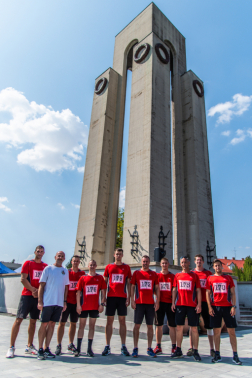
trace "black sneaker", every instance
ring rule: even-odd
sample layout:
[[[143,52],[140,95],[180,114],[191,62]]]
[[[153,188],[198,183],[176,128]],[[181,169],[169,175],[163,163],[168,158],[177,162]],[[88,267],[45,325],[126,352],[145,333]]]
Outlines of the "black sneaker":
[[[55,355],[59,356],[61,353],[61,345],[59,345],[61,344],[57,345],[55,352]]]
[[[73,352],[74,354],[77,350],[77,349],[73,343],[72,343],[68,345],[67,350]]]
[[[50,349],[49,348],[48,346],[44,351],[44,354],[46,358],[55,358],[55,354],[51,353]]]
[[[193,356],[195,361],[197,362],[201,361],[201,358],[198,352],[194,352],[194,355]]]
[[[121,349],[121,355],[128,356],[130,356],[130,353],[128,351],[126,346],[122,346]]]
[[[81,352],[76,349],[76,352],[72,353],[74,354],[74,357],[79,357],[81,354]]]
[[[182,350],[178,351],[177,349],[171,356],[171,358],[182,358],[183,356]]]
[[[238,365],[242,365],[242,363],[239,359],[238,355],[234,356],[233,357],[233,362]]]
[[[45,360],[45,357],[43,348],[40,348],[38,351],[37,355],[37,359],[41,360]]]
[[[111,352],[110,346],[105,346],[103,353],[102,351],[102,356],[107,356],[112,353]]]
[[[94,354],[92,350],[90,349],[91,350],[87,350],[87,356],[92,357],[94,357]]]
[[[215,352],[215,356],[212,360],[213,363],[217,363],[222,361],[220,354],[216,354]]]

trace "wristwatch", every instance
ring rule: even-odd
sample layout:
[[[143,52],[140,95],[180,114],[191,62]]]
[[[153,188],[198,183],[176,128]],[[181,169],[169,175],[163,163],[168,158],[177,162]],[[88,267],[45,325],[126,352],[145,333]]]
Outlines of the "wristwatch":
[[[105,306],[105,303],[101,303],[102,306]]]
[[[231,306],[236,309],[237,308],[236,305]]]

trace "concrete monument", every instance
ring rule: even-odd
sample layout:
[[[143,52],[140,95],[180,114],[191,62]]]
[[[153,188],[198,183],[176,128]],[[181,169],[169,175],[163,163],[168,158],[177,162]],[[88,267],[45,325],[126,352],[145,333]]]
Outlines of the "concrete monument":
[[[148,7],[144,10],[115,37],[113,68],[109,68],[96,79],[80,209],[75,253],[78,253],[79,244],[85,235],[87,253],[95,259],[98,265],[105,265],[113,261],[113,253],[115,246],[120,182],[127,70],[132,70],[132,80],[127,171],[124,228],[123,239],[124,259],[125,263],[137,263],[143,254],[148,254],[152,262],[154,258],[154,248],[158,246],[158,237],[161,225],[167,231],[171,231],[167,239],[166,256],[178,266],[180,256],[187,255],[192,258],[195,254],[200,253],[206,256],[207,240],[212,247],[215,243],[209,163],[203,82],[191,71],[187,71],[186,64],[185,38],[152,2]],[[131,254],[131,241],[136,225],[138,236],[137,253]]]

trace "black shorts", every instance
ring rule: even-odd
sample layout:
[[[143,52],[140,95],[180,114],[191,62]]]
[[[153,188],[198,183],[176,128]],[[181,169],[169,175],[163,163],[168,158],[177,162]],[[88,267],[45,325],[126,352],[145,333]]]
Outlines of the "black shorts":
[[[79,315],[76,310],[76,304],[68,303],[67,302],[67,307],[66,309],[62,314],[60,322],[64,323],[67,322],[69,316],[70,314],[70,322],[75,323],[78,321]]]
[[[202,305],[202,310],[200,314],[202,317],[204,321],[204,328],[207,329],[212,329],[212,327],[210,327],[210,318],[207,302],[202,302],[201,307]]]
[[[29,313],[30,317],[30,318],[35,320],[39,319],[40,311],[37,307],[38,303],[38,298],[34,298],[33,296],[28,296],[22,295],[18,306],[17,314],[17,318],[25,319]]]
[[[196,307],[186,306],[176,306],[176,310],[175,317],[176,325],[178,325],[180,326],[185,324],[185,319],[186,315],[188,319],[188,325],[192,327],[197,327],[199,324],[199,314],[196,313],[195,308]]]
[[[41,321],[42,323],[46,323],[50,321],[54,322],[58,322],[60,319],[63,307],[59,306],[55,305],[57,306],[44,306],[42,310],[41,317]]]
[[[91,318],[98,318],[99,316],[99,311],[97,310],[85,310],[87,311],[82,311],[80,315],[80,318],[87,318],[89,316]]]
[[[107,297],[106,311],[105,314],[107,316],[114,316],[117,309],[117,315],[120,316],[127,316],[126,298],[118,297]]]
[[[213,315],[215,316],[210,316],[210,326],[213,328],[221,328],[222,322],[222,318],[223,318],[227,328],[236,328],[237,326],[235,315],[234,317],[232,317],[230,312],[232,307],[230,306],[212,306],[213,309],[215,314]]]
[[[134,312],[134,323],[137,324],[142,324],[144,317],[147,325],[153,325],[155,314],[154,304],[136,304],[136,308]]]
[[[155,316],[155,325],[158,326],[163,326],[164,322],[165,314],[167,317],[167,318],[169,326],[174,327],[176,327],[175,318],[175,311],[174,313],[171,309],[171,303],[160,302],[160,305],[158,311],[156,311]]]

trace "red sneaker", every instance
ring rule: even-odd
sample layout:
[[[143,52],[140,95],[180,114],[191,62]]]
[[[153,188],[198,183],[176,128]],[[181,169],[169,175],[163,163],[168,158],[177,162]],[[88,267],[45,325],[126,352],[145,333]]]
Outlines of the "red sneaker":
[[[154,353],[157,354],[161,354],[162,353],[162,349],[157,346],[156,346],[154,350]]]
[[[177,347],[171,349],[171,354],[174,354],[176,351]]]

